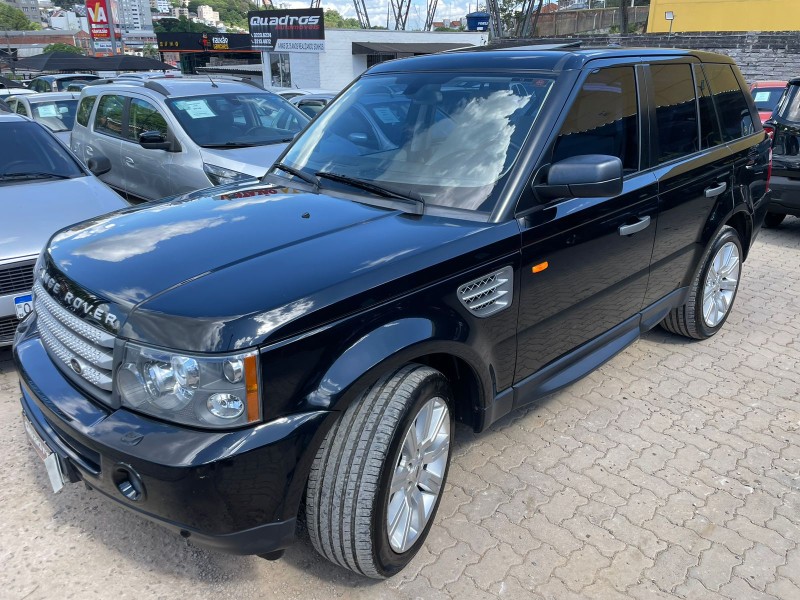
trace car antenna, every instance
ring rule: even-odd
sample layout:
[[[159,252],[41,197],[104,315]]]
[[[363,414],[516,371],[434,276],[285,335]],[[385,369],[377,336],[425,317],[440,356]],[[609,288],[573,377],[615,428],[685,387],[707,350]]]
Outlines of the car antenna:
[[[213,80],[210,76],[210,75],[207,74],[207,76],[209,79],[213,88],[217,88],[219,87]]]

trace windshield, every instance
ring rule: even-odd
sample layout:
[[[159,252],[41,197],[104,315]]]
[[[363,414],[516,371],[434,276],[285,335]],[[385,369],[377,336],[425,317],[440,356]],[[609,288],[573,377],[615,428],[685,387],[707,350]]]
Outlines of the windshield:
[[[87,75],[78,75],[80,76],[62,78],[55,80],[56,86],[57,91],[65,91],[70,84],[74,82],[87,82],[93,79],[97,79],[97,76]]]
[[[308,122],[308,117],[282,98],[266,93],[242,93],[238,94],[220,94],[178,98],[167,100],[168,106],[186,132],[194,142],[203,147],[238,147],[257,146],[289,142]]]
[[[758,111],[773,111],[784,90],[784,87],[771,87],[769,88],[758,88],[753,90],[753,97]]]
[[[74,124],[78,100],[75,99],[59,101],[49,101],[37,102],[33,100],[30,101],[32,115],[35,120],[40,122],[54,132],[67,131],[71,131]]]
[[[5,185],[47,179],[62,179],[76,177],[85,175],[77,162],[52,135],[46,132],[41,125],[28,121],[0,122],[0,140],[4,140],[0,147],[0,186]]]
[[[341,97],[329,106],[292,146],[281,162],[310,176],[320,172],[333,173],[371,182],[398,193],[415,195],[429,205],[490,212],[497,200],[492,195],[496,182],[509,171],[553,84],[553,75],[481,75],[457,73],[415,73],[368,76],[360,79]],[[325,178],[323,185],[331,185],[330,180]]]

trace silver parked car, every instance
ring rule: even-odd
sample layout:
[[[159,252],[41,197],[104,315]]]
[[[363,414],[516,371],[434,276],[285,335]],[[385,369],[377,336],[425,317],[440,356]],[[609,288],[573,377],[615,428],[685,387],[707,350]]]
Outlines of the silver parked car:
[[[73,223],[128,206],[124,200],[100,181],[41,125],[17,114],[0,113],[0,193],[0,210],[3,216],[0,220],[0,347],[11,344],[18,321],[31,311],[31,289],[34,276],[33,269],[36,258],[51,235],[60,229]],[[95,161],[89,164],[97,173],[108,167],[107,161]]]
[[[50,130],[65,144],[69,147],[70,139],[70,132],[74,125],[79,95],[78,93],[62,92],[46,92],[31,95],[9,96],[6,100],[12,112],[26,116],[45,125]]]
[[[155,78],[145,82],[127,83],[120,81],[108,85],[88,86],[82,90],[75,126],[71,135],[71,148],[84,161],[100,156],[108,157],[113,167],[101,179],[133,201],[151,200],[217,185],[262,177],[294,136],[305,127],[309,117],[283,99],[250,83],[207,79]]]

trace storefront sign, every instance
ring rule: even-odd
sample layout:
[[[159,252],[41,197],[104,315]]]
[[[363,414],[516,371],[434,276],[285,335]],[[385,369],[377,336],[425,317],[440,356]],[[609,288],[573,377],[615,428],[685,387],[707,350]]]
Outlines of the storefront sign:
[[[162,33],[158,32],[157,37],[159,50],[163,52],[199,52],[228,51],[239,52],[252,50],[250,46],[250,36],[246,34],[220,33]]]
[[[111,30],[109,22],[109,6],[106,0],[86,0],[87,16],[89,25],[90,33],[92,39],[111,39]]]
[[[294,9],[289,10],[255,11],[248,13],[249,26],[252,48],[272,52],[288,52],[319,53],[325,51],[324,18],[323,9]]]

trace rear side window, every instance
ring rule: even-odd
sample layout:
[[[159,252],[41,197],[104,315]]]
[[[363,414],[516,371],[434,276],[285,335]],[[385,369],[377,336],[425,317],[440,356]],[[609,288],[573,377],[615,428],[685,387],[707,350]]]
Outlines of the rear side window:
[[[700,125],[700,140],[702,149],[707,149],[722,144],[723,142],[722,134],[717,117],[709,85],[705,78],[701,65],[694,65],[695,84],[699,107]]]
[[[793,84],[788,86],[782,96],[776,109],[776,116],[787,121],[794,123],[800,122],[800,85]]]
[[[658,149],[657,162],[661,164],[693,153],[699,150],[699,138],[697,116],[697,108],[695,100],[695,88],[690,64],[671,64],[650,66],[654,87],[656,110],[656,123],[658,136]]]
[[[166,137],[167,133],[167,124],[165,119],[154,106],[147,102],[137,98],[132,98],[129,109],[129,121],[126,137],[131,140],[138,142],[139,138],[142,133],[149,131],[157,131]]]
[[[81,100],[78,108],[77,115],[76,119],[79,124],[85,127],[88,126],[90,116],[95,97],[91,96],[90,97],[86,97]]]
[[[703,68],[708,79],[718,112],[724,140],[729,141],[738,139],[754,132],[754,124],[748,103],[731,66],[726,64],[705,64]]]
[[[28,116],[27,111],[25,105],[21,101],[17,101],[15,112],[22,115]]]
[[[112,95],[105,95],[100,98],[95,117],[94,126],[95,131],[104,133],[115,136],[121,137],[122,133],[122,118],[124,99],[122,96]]]
[[[552,163],[575,156],[593,154],[616,156],[622,160],[624,173],[636,172],[639,167],[639,144],[637,96],[635,76],[633,67],[612,67],[590,73],[571,107],[554,146]]]

